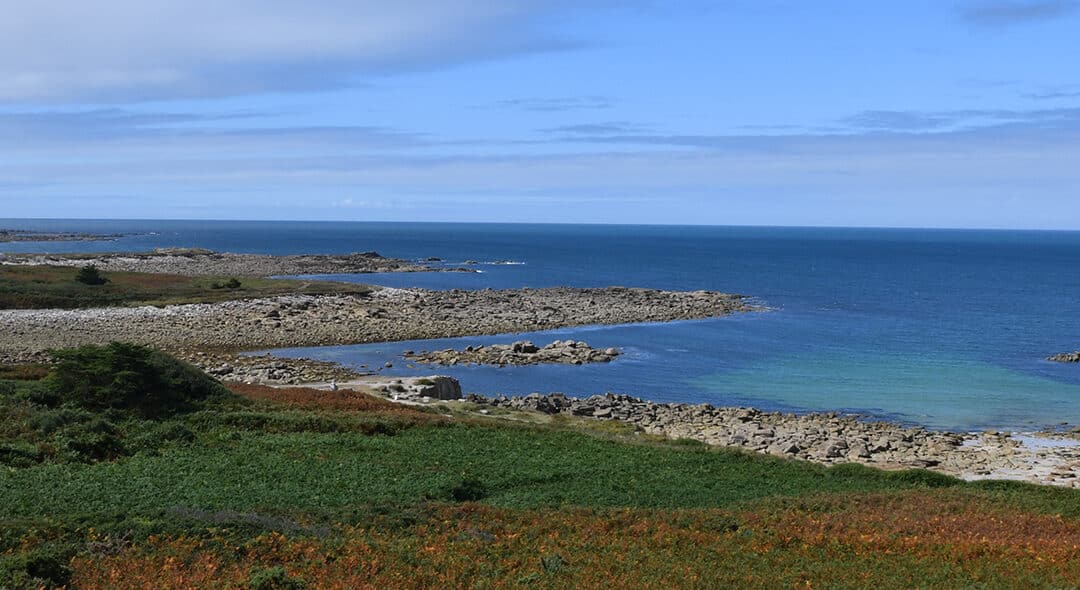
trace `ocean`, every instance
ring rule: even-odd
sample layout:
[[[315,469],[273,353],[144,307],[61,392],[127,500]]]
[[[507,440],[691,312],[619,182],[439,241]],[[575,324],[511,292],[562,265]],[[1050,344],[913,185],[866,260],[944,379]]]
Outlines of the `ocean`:
[[[461,289],[613,285],[681,290],[707,289],[745,294],[771,311],[698,321],[577,328],[535,333],[424,341],[280,350],[273,354],[333,360],[347,365],[377,367],[391,361],[387,374],[431,374],[432,367],[409,368],[400,356],[404,350],[434,349],[530,339],[538,344],[569,338],[626,351],[615,363],[588,366],[448,367],[436,371],[459,378],[465,391],[488,395],[559,391],[576,396],[617,391],[657,401],[743,405],[781,411],[843,411],[944,429],[1031,431],[1064,423],[1080,424],[1080,366],[1045,361],[1049,354],[1080,349],[1080,232],[823,228],[312,222],[0,220],[0,228],[133,234],[113,241],[0,244],[3,252],[80,252],[141,250],[176,246],[271,254],[377,251],[386,256],[419,260],[438,256],[447,267],[477,260],[481,273],[416,273],[333,276],[328,278],[398,287]]]

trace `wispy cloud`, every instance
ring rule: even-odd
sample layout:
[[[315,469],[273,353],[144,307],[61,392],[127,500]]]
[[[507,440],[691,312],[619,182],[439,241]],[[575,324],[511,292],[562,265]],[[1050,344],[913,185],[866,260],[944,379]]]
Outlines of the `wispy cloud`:
[[[102,0],[92,3],[46,1],[9,3],[0,22],[0,102],[97,100],[122,101],[157,98],[221,96],[254,92],[335,88],[356,85],[364,75],[432,68],[469,61],[579,46],[577,42],[547,31],[539,23],[553,11],[565,9],[565,3],[535,0],[507,3],[477,3],[466,0],[312,0],[300,3],[247,0]]]
[[[992,27],[1007,26],[1054,19],[1069,15],[1080,8],[1080,3],[1073,0],[979,0],[966,3],[960,7],[960,18],[971,24]]]
[[[547,128],[540,130],[546,133],[562,135],[597,135],[616,134],[639,133],[645,131],[645,127],[626,121],[608,121],[610,122],[574,124]]]
[[[244,141],[271,147],[281,141],[361,145],[380,148],[417,147],[428,144],[429,140],[422,134],[378,126],[268,126],[260,122],[273,114],[252,112],[205,114],[178,112],[140,112],[124,109],[64,110],[0,113],[0,138],[23,150],[39,146],[58,149],[67,143],[82,144],[109,140],[113,145],[136,145],[143,141],[161,142],[158,146],[186,145],[191,147],[222,142],[238,143]],[[234,122],[226,128],[219,124],[226,121]],[[238,121],[247,121],[248,125],[234,125]]]
[[[858,131],[882,131],[902,133],[924,133],[1005,126],[1013,127],[1059,125],[1075,126],[1080,123],[1080,108],[1061,108],[1055,109],[1017,110],[1001,109],[975,109],[931,112],[915,111],[865,111],[839,121],[847,128]]]
[[[1024,94],[1025,97],[1037,100],[1067,99],[1080,97],[1080,85],[1074,84],[1047,88],[1039,91]]]
[[[960,115],[949,113],[928,113],[904,111],[893,111],[873,110],[860,113],[846,119],[841,122],[855,128],[897,131],[922,131],[940,129],[954,124],[961,119]]]
[[[536,112],[559,112],[579,110],[589,110],[608,109],[612,107],[612,101],[606,97],[596,96],[581,96],[579,97],[520,98],[503,100],[496,103],[497,107],[517,109]]]

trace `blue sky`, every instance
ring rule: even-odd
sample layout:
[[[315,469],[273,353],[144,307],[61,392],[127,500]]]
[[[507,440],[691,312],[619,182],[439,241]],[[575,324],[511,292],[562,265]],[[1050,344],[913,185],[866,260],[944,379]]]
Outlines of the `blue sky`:
[[[310,0],[306,2],[189,0],[43,0],[6,6],[0,36],[0,217],[62,217],[498,221],[1051,228],[1080,228],[1080,0],[731,1],[563,0],[483,3],[460,0]]]

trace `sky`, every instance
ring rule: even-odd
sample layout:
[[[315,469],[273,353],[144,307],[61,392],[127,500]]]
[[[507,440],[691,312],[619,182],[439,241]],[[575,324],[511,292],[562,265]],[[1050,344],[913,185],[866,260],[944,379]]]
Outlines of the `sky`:
[[[37,0],[0,2],[0,217],[452,221],[1080,229],[1080,0],[727,0],[525,0],[493,2],[462,0],[229,0]]]

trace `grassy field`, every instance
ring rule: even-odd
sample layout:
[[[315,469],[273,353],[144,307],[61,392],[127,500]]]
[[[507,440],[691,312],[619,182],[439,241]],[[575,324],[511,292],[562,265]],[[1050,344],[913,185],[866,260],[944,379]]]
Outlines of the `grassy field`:
[[[88,409],[57,391],[57,376],[36,381],[37,370],[6,371],[26,379],[0,381],[0,499],[0,587],[58,582],[86,588],[389,588],[393,587],[896,588],[1075,588],[1080,579],[1080,494],[1068,490],[1009,483],[968,483],[924,471],[884,472],[856,466],[825,467],[622,433],[591,431],[586,423],[538,426],[465,418],[438,409],[402,407],[362,394],[241,386],[233,396],[214,389],[183,409],[149,419],[118,404]],[[170,383],[202,385],[199,375],[183,373]]]
[[[52,266],[0,265],[0,309],[76,308],[115,306],[161,305],[187,303],[205,303],[247,298],[262,297],[288,293],[322,294],[335,293],[364,295],[371,291],[370,287],[355,284],[245,277],[239,280],[239,287],[227,287],[232,277],[195,277],[150,273],[106,272],[101,273],[109,281],[102,285],[88,285],[74,280],[80,269]]]

